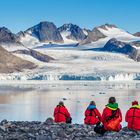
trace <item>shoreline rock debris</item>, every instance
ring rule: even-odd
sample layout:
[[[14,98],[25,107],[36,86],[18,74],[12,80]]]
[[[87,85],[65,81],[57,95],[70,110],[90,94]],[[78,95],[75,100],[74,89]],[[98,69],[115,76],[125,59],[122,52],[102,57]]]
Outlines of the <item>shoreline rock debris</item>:
[[[117,139],[126,140],[139,140],[140,138],[140,132],[138,131],[132,131],[125,127],[119,132],[106,132],[103,136],[95,133],[94,130],[94,126],[87,125],[81,124],[76,124],[54,123],[52,118],[48,118],[45,122],[34,121],[30,122],[26,121],[10,121],[4,120],[0,122],[0,140],[45,140],[94,140],[119,140]]]

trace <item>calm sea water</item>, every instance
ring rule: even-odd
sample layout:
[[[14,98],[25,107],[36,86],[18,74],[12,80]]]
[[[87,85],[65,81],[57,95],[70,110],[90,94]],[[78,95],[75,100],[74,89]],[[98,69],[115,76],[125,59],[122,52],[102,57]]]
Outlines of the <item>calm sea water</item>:
[[[98,109],[99,109],[101,113],[103,109],[107,103],[110,96],[115,96],[119,105],[120,109],[121,109],[123,114],[123,119],[124,117],[126,112],[130,107],[133,100],[138,100],[140,103],[140,82],[122,83],[117,82],[89,82],[85,81],[81,82],[76,81],[76,82],[72,81],[68,82],[53,82],[55,83],[47,82],[42,82],[35,81],[26,83],[24,82],[16,83],[0,83],[0,120],[7,119],[7,120],[26,121],[34,121],[32,120],[45,121],[49,117],[53,117],[53,110],[60,100],[63,100],[68,109],[71,114],[73,119],[73,123],[83,123],[84,119],[84,112],[88,105],[91,100],[95,101]],[[126,125],[124,118],[123,120],[122,125]]]

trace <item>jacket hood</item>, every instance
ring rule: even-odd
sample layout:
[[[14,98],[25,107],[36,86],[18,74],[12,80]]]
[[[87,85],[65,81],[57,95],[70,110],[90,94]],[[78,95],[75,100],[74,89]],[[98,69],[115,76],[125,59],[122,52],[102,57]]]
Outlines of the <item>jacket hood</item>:
[[[96,108],[97,107],[93,105],[89,105],[88,107],[88,111],[89,110]]]
[[[136,108],[140,109],[140,106],[138,105],[134,105],[130,108]]]
[[[113,104],[110,103],[106,105],[106,107],[112,110],[117,110],[118,108],[118,103],[115,103]]]

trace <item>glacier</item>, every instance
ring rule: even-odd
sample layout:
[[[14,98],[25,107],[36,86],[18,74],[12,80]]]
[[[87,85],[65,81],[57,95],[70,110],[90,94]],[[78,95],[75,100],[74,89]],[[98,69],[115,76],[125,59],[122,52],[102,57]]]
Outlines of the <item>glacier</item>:
[[[42,62],[36,59],[31,56],[25,54],[21,54],[13,53],[15,55],[25,60],[32,62],[37,65],[37,69],[28,70],[24,70],[21,72],[16,72],[7,74],[1,73],[0,76],[0,80],[20,80],[24,81],[29,80],[60,81],[65,80],[78,80],[99,81],[125,81],[140,80],[140,62],[137,62],[131,59],[126,55],[117,53],[104,52],[100,52],[87,50],[86,51],[80,48],[80,46],[76,48],[70,48],[68,49],[63,47],[58,49],[54,47],[46,49],[47,48],[40,48],[34,49],[37,51],[43,54],[53,57],[54,59],[47,63],[46,62]]]
[[[78,75],[62,74],[53,74],[49,73],[43,74],[39,73],[33,74],[34,73],[26,74],[22,74],[16,73],[18,74],[0,74],[0,80],[23,80],[21,81],[30,80],[44,80],[51,81],[72,80],[76,80],[93,81],[127,81],[140,80],[140,73],[119,73],[109,74],[111,75],[107,74],[94,74],[82,75]]]

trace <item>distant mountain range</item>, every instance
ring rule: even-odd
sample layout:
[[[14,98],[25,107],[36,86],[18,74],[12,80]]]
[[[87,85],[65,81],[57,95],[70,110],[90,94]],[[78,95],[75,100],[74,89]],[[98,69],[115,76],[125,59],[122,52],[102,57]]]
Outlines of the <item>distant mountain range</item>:
[[[34,59],[41,62],[48,62],[56,59],[50,55],[50,56],[36,50],[35,49],[39,48],[39,49],[47,47],[62,47],[69,48],[69,46],[72,46],[79,49],[84,50],[97,50],[105,52],[119,53],[127,55],[132,59],[136,61],[140,61],[140,32],[138,32],[134,34],[132,34],[122,29],[121,29],[115,25],[110,24],[106,24],[96,27],[95,27],[91,30],[84,28],[82,28],[77,25],[71,23],[65,24],[60,27],[56,27],[56,25],[52,22],[44,21],[24,31],[20,31],[19,33],[15,34],[5,27],[1,27],[0,30],[0,45],[3,47],[0,47],[0,52],[1,54],[5,54],[3,63],[0,66],[1,70],[0,72],[13,72],[14,70],[18,70],[21,71],[24,65],[24,68],[35,68],[35,65],[30,62],[18,57],[18,55],[25,55]],[[9,64],[10,60],[8,59],[13,59],[14,63],[12,62],[9,67],[7,64]],[[9,70],[5,71],[5,69]]]
[[[61,44],[65,44],[78,43],[83,45],[98,41],[99,39],[108,38],[107,40],[112,39],[110,38],[115,38],[121,41],[128,41],[135,40],[138,36],[139,38],[140,34],[139,32],[133,35],[121,29],[114,25],[108,24],[103,25],[98,27],[93,28],[92,32],[88,29],[83,29],[78,26],[71,23],[62,25],[62,26],[57,28],[55,24],[51,22],[43,21],[45,22],[40,22],[40,23],[32,27],[31,27],[25,31],[21,31],[17,34],[12,33],[10,30],[5,27],[0,28],[0,42],[5,43],[20,43],[26,46],[34,47],[42,44],[55,43]]]

